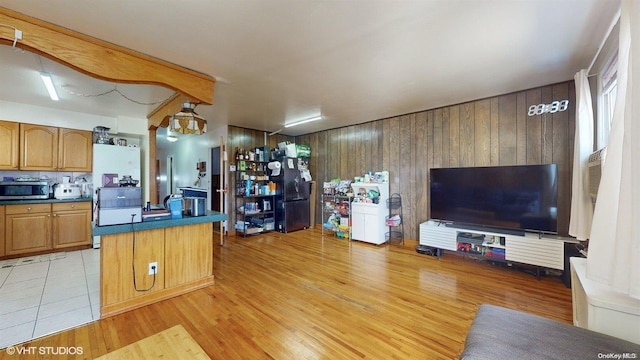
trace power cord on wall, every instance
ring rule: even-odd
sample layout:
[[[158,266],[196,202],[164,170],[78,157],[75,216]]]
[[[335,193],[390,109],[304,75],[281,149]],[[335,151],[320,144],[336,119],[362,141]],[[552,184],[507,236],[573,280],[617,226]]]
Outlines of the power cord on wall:
[[[135,291],[140,292],[145,292],[151,290],[155,286],[157,269],[152,267],[153,271],[153,281],[150,287],[146,289],[138,289],[136,282],[136,278],[135,257],[135,249],[136,239],[134,225],[134,220],[135,214],[132,214],[131,217],[132,242],[132,261],[133,279],[133,283]]]

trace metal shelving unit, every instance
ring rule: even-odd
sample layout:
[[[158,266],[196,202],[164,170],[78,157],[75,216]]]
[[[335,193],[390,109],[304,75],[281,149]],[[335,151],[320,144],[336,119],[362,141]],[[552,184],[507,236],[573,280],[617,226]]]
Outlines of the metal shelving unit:
[[[322,197],[322,235],[324,236],[325,230],[333,232],[337,237],[349,239],[351,238],[351,203],[354,197],[342,195],[330,195],[324,194]],[[327,228],[327,223],[333,214],[334,217],[331,228]],[[337,217],[338,221],[334,221]]]
[[[402,199],[400,194],[394,193],[387,200],[387,207],[389,211],[389,215],[385,219],[386,224],[389,228],[389,230],[386,234],[386,239],[389,244],[400,244],[404,245],[404,231],[403,226],[402,203]]]
[[[262,187],[269,182],[269,178],[266,172],[268,162],[240,160],[238,163],[238,169],[235,175],[236,195],[236,219],[234,226],[237,234],[245,236],[275,230],[275,194],[262,193]],[[247,192],[247,179],[251,179],[249,183],[251,187]],[[252,188],[257,185],[256,189]]]

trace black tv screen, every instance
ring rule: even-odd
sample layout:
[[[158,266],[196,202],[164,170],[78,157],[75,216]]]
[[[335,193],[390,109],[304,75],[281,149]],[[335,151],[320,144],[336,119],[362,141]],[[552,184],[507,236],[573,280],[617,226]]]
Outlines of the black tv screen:
[[[436,168],[430,169],[430,217],[435,220],[450,222],[456,225],[520,231],[531,231],[549,233],[557,233],[557,164],[544,164],[542,165],[494,166],[484,167]]]

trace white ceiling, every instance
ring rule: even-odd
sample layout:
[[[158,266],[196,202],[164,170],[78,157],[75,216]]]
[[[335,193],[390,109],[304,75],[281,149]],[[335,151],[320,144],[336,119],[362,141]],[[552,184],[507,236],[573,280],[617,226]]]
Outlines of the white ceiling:
[[[199,105],[196,111],[212,122],[275,132],[285,124],[321,113],[324,120],[285,129],[282,134],[299,135],[497,95],[568,80],[579,70],[589,66],[620,5],[618,0],[339,0],[332,1],[272,0],[225,1],[221,0],[120,0],[98,1],[59,0],[0,0],[1,6],[216,77],[214,105]],[[34,54],[18,52],[8,46],[0,46],[0,100],[40,105],[106,116],[122,116],[143,119],[157,105],[139,105],[115,93],[94,98],[71,94],[96,94],[116,88],[115,84],[92,79]],[[118,90],[138,102],[147,103],[162,101],[171,94],[169,90],[153,86],[117,85]],[[39,77],[40,68],[52,72],[61,99],[58,103],[49,100]]]

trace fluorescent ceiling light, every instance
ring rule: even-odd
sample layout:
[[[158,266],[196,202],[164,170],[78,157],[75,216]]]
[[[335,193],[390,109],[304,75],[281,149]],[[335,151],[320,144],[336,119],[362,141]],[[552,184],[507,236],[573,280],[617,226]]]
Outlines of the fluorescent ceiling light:
[[[322,119],[322,115],[321,115],[314,117],[298,121],[283,125],[286,128],[302,124],[314,121],[320,120]]]
[[[48,92],[51,99],[55,101],[59,101],[59,98],[55,89],[51,76],[48,72],[40,72],[40,75],[45,86]]]

